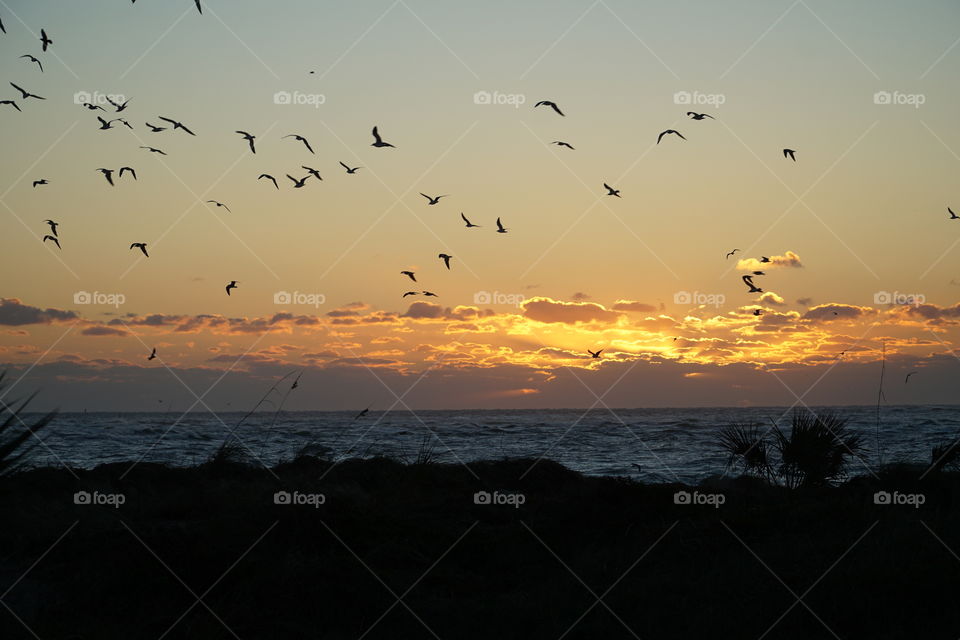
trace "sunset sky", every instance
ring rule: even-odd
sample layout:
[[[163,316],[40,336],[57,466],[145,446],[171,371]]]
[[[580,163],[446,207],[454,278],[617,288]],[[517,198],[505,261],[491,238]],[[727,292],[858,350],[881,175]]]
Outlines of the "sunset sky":
[[[616,407],[826,404],[875,403],[884,343],[889,403],[955,403],[960,379],[960,220],[949,220],[948,206],[959,212],[960,5],[949,1],[628,2],[624,0],[477,3],[426,1],[245,3],[205,0],[201,16],[191,0],[0,1],[0,99],[15,99],[22,112],[0,104],[0,268],[0,365],[16,383],[11,398],[40,389],[36,406],[78,410],[154,410],[161,399],[180,408],[247,409],[280,375],[304,372],[290,409]],[[107,94],[131,99],[123,113],[91,111],[77,103]],[[181,121],[198,135],[148,131],[160,115]],[[297,190],[284,175],[305,176],[301,165],[316,167],[324,178]],[[125,117],[135,127],[99,131],[96,116]],[[749,293],[740,276],[760,267],[763,296]],[[136,168],[111,188],[96,168]],[[42,241],[48,217],[58,222],[62,250]],[[396,149],[370,147],[373,124]],[[255,156],[235,130],[258,136]],[[43,54],[38,38],[42,27],[55,43]],[[24,100],[8,81],[46,98]],[[436,292],[438,298],[400,297],[411,290]],[[419,193],[450,195],[431,207]],[[284,134],[308,137],[316,155]],[[555,100],[566,116],[534,103]],[[621,191],[622,198],[605,196],[604,181]],[[150,258],[127,247],[145,241]],[[241,284],[228,298],[223,287],[233,279]],[[348,176],[338,162],[364,167]],[[276,175],[280,190],[256,176]],[[436,257],[454,255],[450,272]],[[689,109],[716,119],[689,120]],[[482,228],[465,229],[460,212]],[[495,234],[498,215],[510,232]],[[416,285],[398,272],[415,270]]]

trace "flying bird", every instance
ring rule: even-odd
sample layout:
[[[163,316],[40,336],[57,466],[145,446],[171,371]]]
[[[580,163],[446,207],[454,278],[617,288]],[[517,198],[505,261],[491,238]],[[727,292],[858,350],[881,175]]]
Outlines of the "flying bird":
[[[768,257],[764,256],[762,256],[760,260],[761,263],[770,263],[771,261]]]
[[[130,249],[139,248],[143,254],[147,257],[149,257],[146,247],[146,243],[133,243],[130,245]]]
[[[1,32],[6,33],[6,31],[2,21],[2,19],[0,19],[0,31],[3,31]]]
[[[954,213],[950,207],[948,207],[948,211],[950,215],[950,219],[960,219],[960,215],[959,217],[956,213]]]
[[[378,132],[378,127],[374,126],[372,130],[372,134],[376,141],[370,145],[372,146],[377,147],[388,147],[395,148],[394,145],[384,142]]]
[[[428,200],[428,205],[436,205],[442,197],[448,197],[449,194],[439,195],[435,197],[428,196],[428,195],[421,192],[420,194]]]
[[[312,176],[321,181],[323,180],[318,170],[307,166],[301,165],[301,167],[307,171]]]
[[[106,96],[106,99],[115,109],[116,114],[125,110],[130,100],[127,100],[121,104],[113,101],[109,96]]]
[[[32,62],[36,63],[40,69],[41,72],[43,72],[43,67],[41,61],[39,60],[35,57],[29,54],[25,54],[20,56],[20,58],[26,58],[30,60]]]
[[[237,288],[238,282],[236,281],[231,281],[226,287],[225,289],[228,296],[232,295],[231,294],[231,289],[233,289]]]
[[[704,113],[697,113],[692,111],[685,114],[691,117],[692,120],[702,120],[705,118],[716,119],[708,114]]]
[[[136,181],[137,179],[137,175],[133,168],[129,167],[121,167],[118,173],[118,177],[121,178],[123,177],[125,171],[131,174]]]
[[[498,228],[497,231],[499,233],[507,233],[508,229],[504,227],[501,223],[500,217],[498,217],[496,223]]]
[[[795,163],[796,159],[794,153],[795,155],[795,150],[785,148],[783,151],[784,158],[790,157],[788,158],[792,159]]]
[[[740,249],[735,248],[735,249],[731,251],[726,254],[725,259],[727,259],[731,256],[740,251]]]
[[[167,130],[167,128],[165,127],[160,127],[150,124],[152,123],[146,122],[145,125],[149,127],[153,133],[160,132]],[[102,108],[100,107],[95,107],[98,108]]]
[[[439,297],[438,295],[432,292],[428,291],[422,291],[422,294],[426,297]]]
[[[218,201],[214,200],[208,200],[207,203],[211,203],[216,205],[219,209],[221,207],[226,209],[228,212],[232,212],[231,211],[228,206]]]
[[[300,135],[296,134],[290,134],[282,137],[287,138],[293,137],[298,141],[302,142],[307,149],[311,154],[315,154],[311,146],[306,138]]]
[[[599,359],[603,349],[601,349],[595,352],[588,349],[587,350],[589,354],[590,354],[592,358],[597,359]]]
[[[156,350],[155,346],[152,350],[151,354],[148,356],[147,360],[149,361],[154,359],[157,357]]]
[[[369,411],[369,407],[368,407],[358,413],[352,420],[356,420],[360,418],[365,416],[368,412]]]
[[[200,2],[200,0],[195,0],[195,4],[197,8],[199,13],[202,15],[202,10]]]
[[[606,183],[603,183],[603,185],[609,192],[605,195],[612,196],[620,197],[620,189],[615,189],[610,186]]]
[[[102,106],[93,104],[88,102],[85,102],[80,105],[92,111],[98,109],[102,111],[106,111]]]
[[[40,40],[42,44],[42,49],[45,53],[47,50],[49,45],[53,44],[53,40],[48,37],[45,31],[45,29],[41,29],[41,36]]]
[[[9,84],[16,89],[22,94],[22,99],[25,100],[32,97],[33,98],[42,100],[46,100],[46,98],[30,93],[14,83],[10,82]]]
[[[305,182],[310,176],[309,174],[302,179],[298,179],[288,174],[285,175],[294,182],[294,188],[301,188],[305,186]]]
[[[140,146],[141,149],[145,149],[151,152],[152,153],[158,153],[162,155],[168,155],[163,151],[159,149],[148,146]]]
[[[359,169],[364,167],[357,166],[359,167],[354,167],[352,168],[345,164],[342,161],[338,163],[345,169],[347,174],[353,174]]]
[[[2,100],[1,102],[0,100],[0,105],[10,105],[14,107],[17,111],[22,111],[15,101],[11,100]]]
[[[110,169],[100,168],[96,170],[101,172],[104,176],[108,183],[112,186],[114,186],[113,178],[112,177],[114,170]]]
[[[750,287],[749,293],[761,293],[764,291],[760,288],[756,287],[752,280],[753,276],[749,275],[745,275],[741,277],[745,284]]]
[[[576,149],[570,144],[566,142],[560,141],[554,141],[549,144],[551,144],[568,148],[572,150]]]
[[[685,141],[687,139],[679,132],[675,130],[671,129],[667,129],[659,134],[657,140],[657,144],[659,144],[661,140],[665,135],[672,134],[676,135]]]
[[[115,120],[120,122],[125,126],[130,129],[133,130],[133,128],[131,124],[126,120],[122,118],[118,118]]]
[[[416,282],[415,273],[412,271],[407,270],[399,272],[403,275],[405,275],[409,277],[412,281]]]
[[[48,219],[44,221],[50,228],[54,237],[58,236],[57,227],[58,229],[59,224],[52,220]]]
[[[438,253],[438,258],[443,260],[448,270],[450,269],[450,261],[453,257],[449,255],[444,253],[440,253],[439,255]]]
[[[193,136],[197,135],[184,125],[181,123],[172,119],[164,117],[159,117],[160,120],[167,122],[172,125],[174,130],[181,129],[185,132]]]
[[[761,316],[762,314],[762,310],[758,308],[753,311],[753,315],[756,316]]]
[[[101,124],[99,130],[108,130],[112,128],[112,123],[116,120],[106,120],[102,117],[98,116],[97,118]]]
[[[404,298],[411,295],[418,295],[418,292],[414,291],[407,291],[409,292],[405,292],[402,296],[402,298]]]
[[[555,102],[551,101],[543,100],[535,104],[534,107],[535,108],[542,106],[547,106],[551,108],[558,114],[561,116],[566,116],[560,109]]]
[[[264,173],[264,174],[259,175],[258,180],[265,178],[271,180],[277,189],[279,189],[279,187],[276,180],[273,176]]]
[[[32,185],[34,189],[35,188],[39,185],[48,185],[49,181],[46,179],[41,179],[39,180],[33,181]]]
[[[912,371],[906,375],[904,382],[904,384],[908,383],[911,376],[919,372],[917,371]]]
[[[45,235],[43,238],[44,243],[48,240],[53,242],[58,248],[58,249],[62,249],[57,238],[51,235]]]
[[[234,133],[240,134],[249,144],[250,150],[251,148],[252,153],[256,154],[255,143],[254,145],[255,136],[247,132],[238,130]]]
[[[755,276],[761,276],[766,275],[764,271],[754,271],[751,273]]]
[[[470,222],[464,214],[465,213],[461,212],[461,217],[464,221],[466,224],[466,228],[469,228],[480,227],[480,225],[477,225]]]

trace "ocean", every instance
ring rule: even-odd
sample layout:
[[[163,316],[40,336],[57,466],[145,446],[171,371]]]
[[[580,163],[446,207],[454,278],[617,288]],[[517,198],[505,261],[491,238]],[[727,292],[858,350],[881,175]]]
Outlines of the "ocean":
[[[62,413],[40,434],[45,444],[34,449],[33,464],[89,467],[112,462],[152,461],[176,465],[191,465],[205,461],[233,432],[254,461],[268,465],[293,458],[300,450],[335,459],[384,455],[412,462],[423,448],[430,450],[437,461],[453,463],[510,457],[549,458],[586,474],[628,476],[652,482],[676,481],[693,482],[725,471],[727,459],[717,442],[719,430],[729,424],[754,422],[767,427],[777,422],[782,429],[789,429],[790,409],[785,407],[724,408],[549,410],[372,411],[355,421],[353,412],[266,412],[250,415],[238,428],[244,413],[179,413],[175,411],[143,413]],[[814,407],[817,411],[830,409],[850,419],[851,427],[864,435],[868,453],[863,463],[852,464],[851,475],[867,474],[880,461],[877,454],[878,433],[882,462],[929,462],[932,446],[960,436],[960,406],[882,406],[878,432],[876,406]]]

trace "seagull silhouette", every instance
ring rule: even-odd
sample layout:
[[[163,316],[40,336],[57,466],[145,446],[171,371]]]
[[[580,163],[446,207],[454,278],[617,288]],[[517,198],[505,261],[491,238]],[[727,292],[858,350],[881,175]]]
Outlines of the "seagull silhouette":
[[[795,155],[795,150],[785,148],[783,151],[784,158],[790,157],[788,158],[792,159],[795,163],[796,159],[794,153]]]
[[[15,101],[11,100],[2,100],[1,102],[0,100],[0,105],[10,105],[14,107],[17,111],[22,111]]]
[[[384,142],[378,132],[378,127],[374,126],[372,130],[372,134],[376,141],[370,145],[372,146],[377,147],[388,147],[395,148],[394,145]]]
[[[661,140],[665,135],[672,134],[676,135],[685,141],[687,139],[679,132],[675,130],[671,129],[667,129],[659,134],[657,140],[657,144],[659,144]]]
[[[911,376],[919,372],[917,371],[912,371],[906,375],[904,382],[904,384],[908,383]]]
[[[501,223],[500,217],[498,217],[496,223],[498,228],[497,231],[499,233],[507,233],[508,229],[504,227]]]
[[[307,166],[301,165],[301,167],[307,171],[310,175],[310,176],[314,177],[318,180],[322,181],[323,180],[318,170]]]
[[[229,283],[225,288],[227,295],[230,296],[231,294],[231,289],[233,289],[237,288],[238,283],[239,282],[234,280]]]
[[[234,133],[240,134],[247,141],[252,152],[255,154],[256,152],[254,140],[255,140],[255,136],[247,132],[238,130]]]
[[[174,130],[180,129],[192,136],[196,136],[197,135],[184,125],[181,123],[172,119],[160,116],[159,119],[165,121],[172,125]]]
[[[477,228],[481,225],[477,225],[470,222],[466,217],[462,211],[460,214],[462,219],[463,219],[466,224],[466,228]]]
[[[135,170],[130,167],[121,167],[118,173],[118,177],[121,178],[123,177],[125,171],[131,174],[136,181],[137,177]]]
[[[301,188],[305,186],[305,182],[311,175],[308,175],[301,179],[295,178],[287,173],[286,175],[289,179],[294,182],[294,188]]]
[[[45,31],[45,29],[41,29],[41,36],[40,40],[42,44],[42,49],[45,53],[48,48],[54,41],[48,37]]]
[[[345,164],[342,161],[338,163],[345,169],[347,174],[353,174],[359,169],[364,167],[357,166],[359,167],[354,167],[352,168]]]
[[[226,205],[218,201],[214,200],[208,200],[207,203],[210,203],[214,204],[219,208],[221,207],[226,209],[229,212],[231,212],[230,208]]]
[[[399,272],[403,275],[405,275],[409,277],[412,281],[416,282],[415,273],[412,271],[406,270]]]
[[[9,84],[16,89],[22,94],[22,99],[25,100],[29,98],[33,98],[41,100],[46,100],[46,98],[30,93],[14,83],[10,82]]]
[[[149,127],[153,133],[160,132],[167,130],[167,128],[165,127],[161,127],[150,124],[152,123],[146,122],[145,125]],[[99,107],[94,107],[97,108],[101,108]]]
[[[702,113],[690,112],[686,112],[686,115],[691,117],[692,120],[702,120],[705,118],[715,119],[708,114]]]
[[[727,259],[731,256],[740,251],[740,249],[736,249],[735,247],[735,249],[731,251],[726,254],[725,259]]]
[[[102,117],[98,116],[97,118],[102,125],[98,128],[101,130],[108,130],[113,128],[112,123],[117,120],[106,120]]]
[[[157,351],[155,347],[152,350],[151,354],[148,356],[147,360],[150,361],[156,358],[157,356]]]
[[[420,194],[428,200],[428,205],[436,205],[442,197],[448,197],[449,194],[439,195],[435,197],[428,196],[428,195],[421,192]]]
[[[264,172],[264,174],[259,175],[258,180],[265,178],[271,180],[277,189],[279,189],[279,187],[276,180],[272,175],[266,174]]]
[[[443,260],[448,270],[450,269],[450,261],[453,257],[449,255],[444,253],[440,253],[439,255],[438,253],[438,258]]]
[[[432,292],[428,291],[422,291],[421,293],[426,297],[439,297],[438,295]]]
[[[589,354],[590,354],[592,358],[597,359],[599,359],[603,349],[601,349],[595,352],[588,349],[587,350]]]
[[[41,61],[39,60],[35,57],[29,54],[25,54],[20,56],[20,58],[26,58],[30,60],[32,62],[36,63],[40,69],[41,72],[43,72],[43,67]]]
[[[620,189],[615,189],[610,186],[606,183],[603,183],[603,185],[609,192],[605,195],[612,196],[620,197]]]
[[[358,419],[365,416],[368,412],[369,411],[369,407],[361,411],[357,414],[354,416],[353,420],[357,420]]]
[[[91,111],[96,110],[106,111],[102,106],[93,104],[88,102],[85,102],[80,105],[86,108]]]
[[[58,236],[58,232],[57,230],[59,223],[49,219],[44,221],[50,228],[54,237]]]
[[[163,151],[159,149],[148,146],[140,146],[141,149],[145,149],[151,152],[152,153],[158,153],[162,155],[168,155]]]
[[[954,213],[950,207],[948,207],[948,211],[950,215],[950,219],[960,219],[960,215],[959,217],[956,213]]]
[[[547,106],[553,109],[555,112],[561,116],[566,116],[560,109],[555,102],[551,101],[543,100],[535,104],[534,108],[542,106]]]
[[[43,238],[44,243],[48,240],[53,242],[58,248],[58,249],[62,249],[59,242],[57,238],[51,235],[45,235]]]
[[[768,257],[764,256],[762,256],[760,260],[761,263],[770,263],[771,261]]]
[[[130,249],[139,248],[144,255],[144,256],[149,257],[146,247],[146,243],[133,243],[130,245]]]
[[[760,288],[756,287],[752,280],[753,276],[749,275],[745,275],[741,277],[743,281],[750,289],[748,293],[761,293],[764,291]]]
[[[753,311],[753,315],[756,316],[761,316],[762,314],[762,310],[758,308]]]
[[[34,189],[35,188],[39,185],[48,185],[49,181],[46,179],[41,179],[39,180],[33,181],[32,185]]]
[[[106,100],[115,108],[115,112],[118,113],[124,111],[130,101],[129,99],[122,103],[118,103],[113,101],[109,96],[106,96]]]
[[[418,295],[418,292],[414,291],[406,291],[402,296],[402,298],[404,298],[408,296],[413,295],[415,296]]]
[[[200,0],[195,0],[195,4],[197,8],[199,13],[202,15],[202,10],[200,2]]]
[[[296,134],[290,134],[282,137],[287,138],[293,137],[298,141],[302,142],[307,149],[311,154],[315,154],[311,146],[306,138],[300,135]]]
[[[108,183],[112,186],[114,186],[113,177],[114,170],[110,169],[100,168],[96,170],[101,172],[104,176]]]
[[[549,144],[551,144],[568,148],[572,150],[576,149],[570,144],[566,142],[560,141],[554,141]]]

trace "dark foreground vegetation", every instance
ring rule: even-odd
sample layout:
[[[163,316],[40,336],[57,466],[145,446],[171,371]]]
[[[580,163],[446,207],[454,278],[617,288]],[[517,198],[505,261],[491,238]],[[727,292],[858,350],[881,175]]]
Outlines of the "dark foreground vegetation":
[[[641,484],[629,479],[586,477],[549,461],[513,460],[455,465],[374,459],[333,462],[306,456],[268,470],[225,455],[197,468],[171,468],[148,463],[106,465],[91,470],[31,469],[0,477],[0,638],[207,638],[593,638],[785,638],[956,639],[960,633],[960,560],[959,473],[908,467],[889,466],[876,476],[855,477],[837,486],[778,486],[756,476],[712,481],[697,487]],[[477,504],[476,493],[483,491],[505,504]],[[887,492],[890,504],[876,504],[876,492]]]

